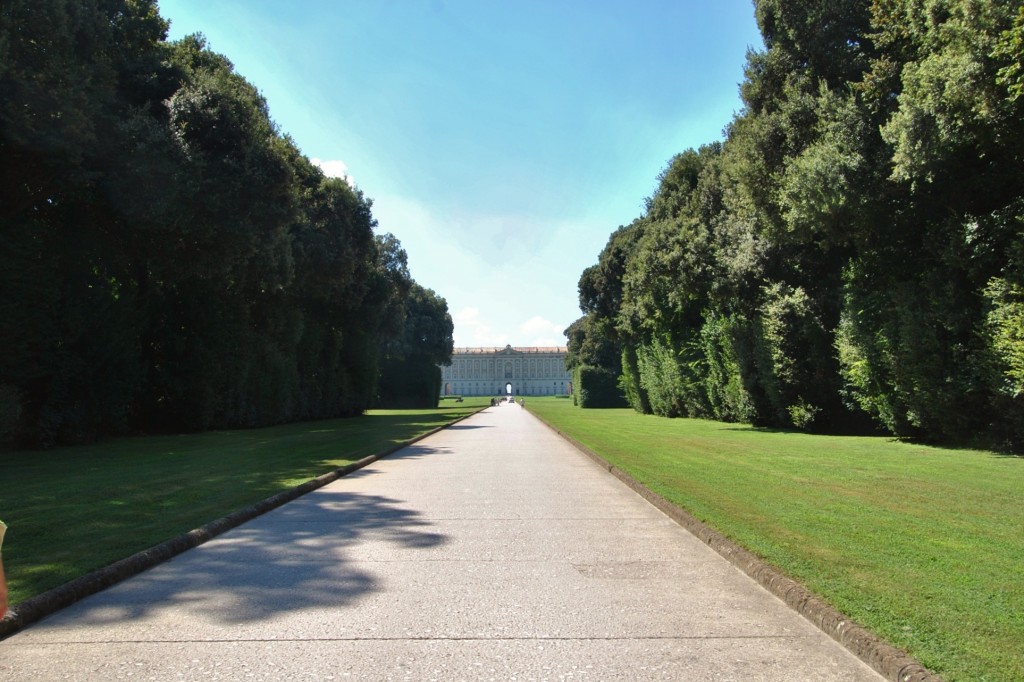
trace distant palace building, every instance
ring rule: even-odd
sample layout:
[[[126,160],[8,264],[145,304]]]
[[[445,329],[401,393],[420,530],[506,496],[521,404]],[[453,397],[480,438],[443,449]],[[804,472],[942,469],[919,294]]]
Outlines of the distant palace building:
[[[451,366],[442,366],[442,395],[486,396],[491,395],[567,395],[572,393],[572,375],[564,369],[567,347],[513,347],[508,345],[503,348],[490,347],[480,348],[454,348]]]

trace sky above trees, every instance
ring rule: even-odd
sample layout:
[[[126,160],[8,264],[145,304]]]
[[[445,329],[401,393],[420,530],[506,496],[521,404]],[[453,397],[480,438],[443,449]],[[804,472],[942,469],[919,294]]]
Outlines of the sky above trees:
[[[372,200],[379,233],[393,232],[408,252],[411,275],[446,299],[455,322],[455,345],[564,345],[563,330],[578,317],[577,281],[582,270],[594,262],[612,230],[635,219],[657,187],[657,177],[676,152],[716,140],[741,105],[738,90],[747,48],[762,46],[750,1],[692,2],[445,2],[313,1],[291,4],[257,0],[160,0],[160,14],[171,21],[170,39],[199,32],[266,96],[272,118],[304,154],[320,162],[326,172],[346,176]]]

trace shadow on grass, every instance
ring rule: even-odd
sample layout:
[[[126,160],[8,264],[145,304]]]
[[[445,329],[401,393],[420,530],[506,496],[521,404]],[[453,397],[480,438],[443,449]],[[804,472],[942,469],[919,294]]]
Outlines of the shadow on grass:
[[[67,609],[63,614],[77,623],[92,626],[129,622],[155,618],[165,619],[163,637],[200,636],[203,625],[232,625],[265,622],[279,614],[310,609],[334,608],[351,604],[365,595],[385,591],[381,580],[365,564],[354,560],[354,550],[362,543],[382,542],[381,552],[396,553],[429,549],[444,544],[448,538],[430,530],[430,523],[420,518],[420,513],[402,505],[401,501],[375,495],[358,494],[337,490],[320,490],[268,514],[152,570]],[[189,632],[173,633],[179,626]],[[359,555],[368,554],[363,545]]]
[[[5,544],[5,561],[14,604],[74,578],[189,531],[301,483],[372,454],[383,452],[452,421],[454,416],[433,411],[362,416],[357,418],[298,423],[259,429],[120,439],[102,444],[54,449],[44,454],[28,451],[5,454],[5,487],[0,492],[0,510],[12,529]],[[412,446],[390,457],[424,456],[424,449]]]
[[[399,500],[383,496],[351,492],[337,485],[317,490],[272,511],[170,561],[65,610],[64,617],[88,626],[118,625],[141,619],[141,627],[152,628],[151,619],[160,619],[161,638],[194,637],[204,624],[213,626],[252,623],[263,623],[282,613],[345,606],[367,595],[384,591],[382,580],[366,567],[384,556],[391,561],[397,555],[443,546],[448,537],[431,530],[432,524]],[[444,450],[412,445],[388,457],[404,459],[443,454]],[[372,474],[364,468],[343,479]]]
[[[732,424],[725,426],[721,426],[718,430],[728,432],[740,432],[781,435],[808,436],[865,438],[875,438],[882,439],[888,442],[911,442],[878,429],[872,430],[844,429],[840,428],[830,429],[810,429],[806,430],[790,427],[777,427],[737,424]]]

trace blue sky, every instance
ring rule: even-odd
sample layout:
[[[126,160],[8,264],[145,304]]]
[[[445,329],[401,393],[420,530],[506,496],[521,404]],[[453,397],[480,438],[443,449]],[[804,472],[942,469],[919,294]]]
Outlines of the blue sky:
[[[762,48],[750,0],[564,0],[504,2],[481,0],[160,0],[161,15],[171,20],[171,39],[202,31],[212,49],[229,57],[238,71],[264,93],[277,126],[331,174],[343,174],[372,200],[379,231],[395,233],[407,251],[412,277],[445,298],[455,323],[455,346],[564,345],[562,330],[579,317],[577,282],[583,269],[595,263],[611,232],[642,214],[644,199],[655,190],[657,176],[674,154],[718,139],[740,105],[738,89],[748,47]]]

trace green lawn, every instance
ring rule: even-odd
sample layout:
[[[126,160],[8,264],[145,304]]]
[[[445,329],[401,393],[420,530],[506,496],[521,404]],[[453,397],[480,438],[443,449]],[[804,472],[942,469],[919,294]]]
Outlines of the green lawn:
[[[0,516],[9,526],[2,553],[13,604],[197,527],[370,454],[381,452],[475,411],[490,403],[488,398],[468,399],[462,403],[445,401],[435,410],[373,411],[359,418],[300,423],[254,430],[223,431],[186,435],[120,439],[92,446],[1,453]]]
[[[847,615],[909,653],[947,680],[1024,680],[1024,459],[977,451],[943,449],[898,442],[886,438],[816,436],[700,420],[668,419],[640,415],[630,410],[581,410],[566,400],[532,398],[527,408],[668,499],[799,581]]]

